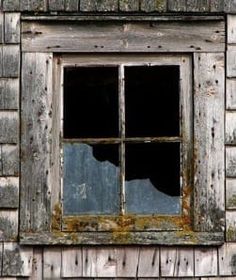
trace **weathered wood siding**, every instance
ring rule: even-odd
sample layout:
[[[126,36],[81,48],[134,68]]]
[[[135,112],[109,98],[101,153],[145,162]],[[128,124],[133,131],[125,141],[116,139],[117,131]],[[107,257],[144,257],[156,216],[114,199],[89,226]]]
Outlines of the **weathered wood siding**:
[[[227,280],[234,280],[236,275],[236,153],[236,30],[236,0],[148,0],[62,0],[58,1],[50,0],[3,0],[0,4],[1,8],[0,17],[0,176],[0,278],[5,280],[12,279],[80,279],[84,277],[88,279],[106,278],[111,279],[123,277],[128,278],[164,279]],[[226,95],[225,128],[226,180],[220,183],[220,188],[216,191],[226,193],[226,237],[227,241],[222,247],[166,247],[153,245],[146,247],[138,246],[128,247],[102,247],[60,246],[54,247],[48,246],[40,247],[22,246],[17,242],[19,222],[19,195],[23,190],[19,172],[20,161],[19,150],[20,137],[19,133],[21,125],[20,116],[29,116],[30,112],[20,112],[19,99],[22,95],[20,91],[20,44],[21,40],[20,31],[20,12],[30,12],[32,17],[34,12],[51,12],[55,17],[55,12],[79,12],[85,15],[89,13],[107,13],[137,14],[141,12],[150,15],[154,13],[193,13],[230,13],[227,17],[227,39],[226,68],[227,72],[226,83]],[[35,61],[40,61],[39,70],[39,78],[35,83],[45,83],[45,60],[50,54],[40,54]],[[32,200],[32,209],[21,209],[21,215],[25,215],[30,222],[34,213]],[[201,187],[205,195],[212,190],[208,183],[206,189]],[[31,228],[44,226],[34,220]],[[28,59],[35,55],[25,54],[23,59]],[[29,191],[36,194],[36,190],[29,185]],[[33,174],[28,173],[29,182],[33,182],[32,178]],[[35,199],[45,199],[45,193],[39,196]],[[203,227],[209,227],[210,222],[203,222]],[[46,106],[50,105],[50,100],[44,98]],[[205,42],[204,45],[213,46],[212,42]],[[216,158],[215,161],[221,165],[221,159]],[[203,57],[207,54],[199,54],[195,57]],[[217,107],[215,113],[224,109]],[[222,207],[222,201],[216,202]],[[34,175],[40,179],[39,173]],[[201,77],[202,82],[206,77]],[[28,96],[32,97],[28,91]]]

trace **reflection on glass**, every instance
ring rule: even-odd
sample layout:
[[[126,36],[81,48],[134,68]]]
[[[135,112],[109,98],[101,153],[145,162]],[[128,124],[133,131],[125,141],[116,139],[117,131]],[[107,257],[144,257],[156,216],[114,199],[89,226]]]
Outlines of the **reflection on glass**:
[[[98,145],[76,144],[64,144],[63,187],[63,197],[64,215],[84,214],[117,214],[119,211],[119,182],[118,151],[118,145]]]
[[[178,143],[162,143],[160,144],[126,144],[126,188],[125,186],[126,193],[126,209],[128,213],[145,214],[180,214],[180,152]]]

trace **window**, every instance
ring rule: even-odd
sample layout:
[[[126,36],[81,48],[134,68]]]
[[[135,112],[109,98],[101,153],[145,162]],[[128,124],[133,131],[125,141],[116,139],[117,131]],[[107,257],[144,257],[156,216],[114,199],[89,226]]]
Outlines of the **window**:
[[[63,224],[64,230],[91,231],[117,230],[121,219],[127,219],[128,229],[132,231],[143,231],[159,229],[165,225],[166,229],[180,228],[178,224],[184,219],[190,223],[189,203],[191,197],[185,195],[191,179],[191,168],[186,169],[192,153],[190,117],[192,109],[192,104],[190,91],[192,82],[190,72],[191,57],[187,56],[141,56],[137,57],[123,56],[106,56],[78,56],[72,59],[68,56],[61,56],[62,102],[61,114],[62,118],[61,130],[62,140],[62,164]],[[99,218],[106,220],[105,224],[99,222]]]
[[[146,22],[114,23],[102,22],[97,25],[85,22],[77,23],[32,22],[23,23],[22,52],[21,137],[21,177],[20,240],[22,244],[103,244],[220,245],[224,239],[224,94],[224,22],[217,20],[206,21],[160,22],[153,24]],[[177,30],[181,27],[185,40],[176,41],[169,30]],[[61,28],[66,31],[63,36],[56,36]],[[192,45],[193,36],[197,44]],[[195,38],[190,30],[194,30]],[[107,39],[104,43],[104,33]],[[116,33],[109,32],[116,29]]]

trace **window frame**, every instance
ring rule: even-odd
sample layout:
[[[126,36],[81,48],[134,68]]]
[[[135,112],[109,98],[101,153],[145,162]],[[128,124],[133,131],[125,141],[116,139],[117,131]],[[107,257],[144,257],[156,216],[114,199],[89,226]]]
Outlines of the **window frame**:
[[[80,22],[72,25],[63,18],[62,23],[48,22],[35,22],[32,18],[22,24],[21,127],[21,139],[20,218],[20,243],[24,245],[69,244],[118,244],[193,245],[221,245],[224,241],[224,228],[225,220],[224,197],[224,119],[225,69],[224,65],[225,55],[225,32],[224,19],[220,18],[212,20],[191,21],[164,21],[152,24],[144,21],[126,23],[118,20],[115,24],[104,20],[97,25],[86,22]],[[121,231],[99,232],[61,232],[62,215],[60,191],[60,163],[57,158],[60,153],[60,144],[57,129],[59,101],[58,95],[55,90],[55,86],[59,81],[60,57],[54,65],[53,58],[62,53],[96,54],[101,53],[117,53],[137,56],[144,54],[167,54],[178,55],[187,54],[191,56],[193,65],[190,72],[193,78],[192,98],[193,102],[193,168],[192,185],[187,187],[193,190],[190,202],[191,227],[185,226],[187,221],[182,221],[183,230],[137,232],[125,230],[126,220],[120,219]],[[169,30],[176,30],[181,27],[185,40],[176,41]],[[117,37],[111,36],[110,28],[118,31]],[[193,38],[192,30],[197,35],[195,45],[191,45]],[[62,37],[56,35],[61,29],[66,30]],[[89,30],[89,36],[84,39],[85,30]],[[163,37],[158,37],[156,31],[163,33]],[[108,40],[103,45],[105,32]],[[75,40],[76,44],[72,44],[71,38]],[[133,37],[138,45],[133,43]],[[205,32],[200,32],[204,28]]]

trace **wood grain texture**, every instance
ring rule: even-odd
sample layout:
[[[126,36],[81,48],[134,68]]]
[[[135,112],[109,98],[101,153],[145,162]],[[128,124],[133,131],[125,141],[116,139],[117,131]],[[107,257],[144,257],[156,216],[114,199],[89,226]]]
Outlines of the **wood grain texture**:
[[[184,22],[163,22],[148,24],[150,23],[115,23],[107,24],[103,22],[98,24],[94,23],[82,23],[74,24],[25,22],[22,29],[22,50],[32,52],[101,52],[192,52],[213,51],[215,52],[224,51],[225,48],[224,43],[224,23],[219,21],[201,22],[195,22],[188,21]]]
[[[3,66],[2,72],[2,76],[5,77],[19,77],[20,71],[20,50],[19,45],[4,45],[2,48],[2,68]]]
[[[2,12],[0,12],[0,43],[3,43],[4,41],[4,13]]]
[[[32,270],[32,272],[29,278],[29,280],[43,280],[43,248],[41,247],[34,247],[33,250]]]
[[[224,11],[227,13],[235,13],[236,11],[236,1],[234,0],[226,0],[228,1],[223,1],[224,3]]]
[[[198,248],[200,249],[195,249],[195,276],[217,276],[218,274],[218,265],[217,261],[218,261],[217,249],[215,248]]]
[[[198,231],[222,231],[224,223],[224,190],[222,186],[224,185],[224,82],[224,54],[206,54],[195,54],[194,59],[194,82],[195,86],[194,93],[195,114],[194,123],[194,151],[195,157],[194,176],[195,180],[194,185],[194,228]]]
[[[194,276],[194,260],[193,249],[191,248],[187,249],[187,248],[180,249],[176,248],[161,248],[161,276],[164,277],[189,277]]]
[[[138,11],[139,9],[139,1],[135,0],[120,0],[119,3],[119,10],[123,12],[127,12]]]
[[[226,241],[231,242],[235,242],[236,240],[236,211],[226,211]]]
[[[102,0],[98,1],[94,0],[80,0],[80,11],[89,12],[96,12],[94,11],[103,12],[113,12],[118,11],[118,0]]]
[[[226,111],[226,123],[225,140],[225,144],[228,145],[236,145],[236,112],[230,111]]]
[[[18,133],[19,129],[18,126],[19,120],[19,116],[17,112],[0,111],[0,143],[5,144],[13,144],[18,143],[18,137],[19,137]]]
[[[233,110],[235,110],[236,108],[236,79],[226,79],[226,109]]]
[[[236,147],[227,147],[226,150],[226,177],[231,178],[235,178],[236,176]]]
[[[0,78],[0,109],[2,110],[6,109],[7,110],[11,110],[18,109],[19,107],[19,79],[17,78],[12,79],[10,78]]]
[[[236,16],[234,15],[227,15],[227,42],[228,44],[235,43],[236,43]]]
[[[2,275],[5,276],[22,276],[27,277],[31,275],[32,271],[32,266],[33,252],[32,248],[26,247],[21,247],[16,243],[11,242],[7,243],[4,243],[3,260],[3,266]]]
[[[61,276],[65,278],[72,277],[82,277],[82,266],[83,262],[82,257],[82,248],[71,248],[66,247],[62,248],[62,267]]]
[[[157,11],[159,12],[163,12],[167,11],[167,0],[162,0],[158,1],[154,0],[147,1],[145,0],[141,0],[140,3],[140,10],[144,12],[153,12]]]
[[[61,248],[49,247],[50,248],[45,248],[43,254],[43,275],[44,279],[60,279],[61,273]]]
[[[226,243],[218,249],[219,259],[219,275],[224,279],[228,279],[223,277],[227,276],[231,276],[236,275],[236,243]],[[233,279],[235,278],[231,278],[229,280]]]
[[[18,208],[19,206],[19,178],[15,177],[1,177],[0,180],[0,208]]]
[[[4,16],[4,38],[4,42],[7,43],[20,43],[20,13],[5,13]]]
[[[168,0],[168,11],[173,12],[185,12],[186,10],[186,0]]]
[[[50,227],[50,165],[51,139],[51,125],[52,89],[51,85],[52,81],[52,54],[29,54],[27,53],[23,55],[22,68],[22,112],[21,133],[22,137],[21,154],[22,162],[21,166],[22,186],[21,199],[22,203],[21,212],[21,230],[48,230]]]
[[[210,0],[186,0],[187,12],[209,12],[210,6]]]
[[[1,148],[1,157],[0,155],[1,161],[1,169],[0,174],[4,176],[19,176],[19,149],[17,145],[2,145]]]
[[[140,247],[139,257],[138,262],[138,266],[137,277],[141,278],[144,277],[155,277],[155,278],[159,277],[160,263],[160,257],[159,259],[160,252],[159,247],[154,246],[152,247]]]
[[[227,71],[227,77],[236,77],[236,46],[230,45],[228,45],[227,52],[226,51],[227,57],[227,63],[226,67]]]
[[[64,9],[64,0],[48,0],[48,4],[50,12],[51,11],[63,11]]]
[[[74,11],[72,12],[78,11],[79,5],[79,0],[64,0],[65,2],[65,11],[69,11],[67,12],[72,11],[70,12]]]
[[[236,209],[236,179],[229,179],[229,177],[226,181],[226,209]]]
[[[210,12],[223,12],[224,10],[224,1],[220,0],[210,0]]]
[[[20,5],[20,0],[4,0],[2,1],[3,11],[19,11]]]
[[[0,241],[8,242],[11,241],[17,241],[18,235],[18,210],[1,210],[0,213]]]

